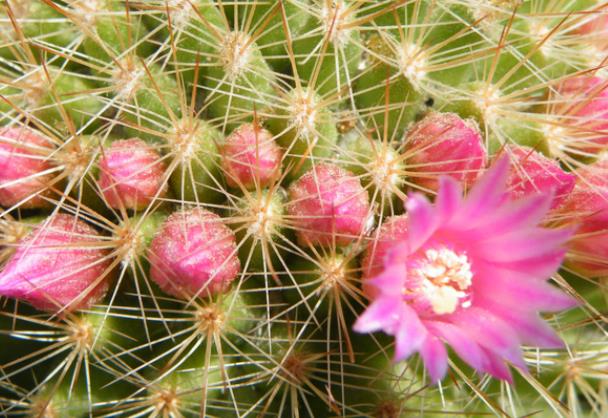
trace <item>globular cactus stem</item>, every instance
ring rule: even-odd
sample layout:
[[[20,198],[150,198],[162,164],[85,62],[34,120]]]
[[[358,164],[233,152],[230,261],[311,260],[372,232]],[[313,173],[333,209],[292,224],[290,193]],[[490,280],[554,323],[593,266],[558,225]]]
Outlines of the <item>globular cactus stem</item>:
[[[606,288],[608,273],[608,99],[608,5],[598,0],[231,0],[4,0],[0,6],[0,345],[0,415],[35,417],[369,417],[516,416],[579,417],[608,416],[605,371]]]

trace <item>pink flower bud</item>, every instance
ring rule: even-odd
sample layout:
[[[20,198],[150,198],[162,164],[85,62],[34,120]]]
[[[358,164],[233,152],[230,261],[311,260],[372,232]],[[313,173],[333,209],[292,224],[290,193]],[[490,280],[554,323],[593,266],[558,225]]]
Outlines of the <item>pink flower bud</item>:
[[[512,199],[520,199],[531,194],[546,193],[550,191],[554,191],[554,197],[551,206],[552,209],[557,208],[567,197],[574,187],[576,180],[576,176],[563,170],[557,161],[550,159],[530,148],[513,145],[507,145],[503,151],[507,153],[511,160],[511,166],[507,184],[509,188],[509,194]]]
[[[608,13],[604,10],[599,13],[591,14],[589,16],[585,16],[585,20],[583,24],[579,25],[575,28],[575,33],[581,36],[585,36],[585,44],[590,45],[601,50],[608,48],[608,43],[605,36],[608,35]]]
[[[339,245],[346,245],[363,234],[370,215],[370,210],[367,190],[362,187],[360,181],[352,173],[332,164],[318,164],[315,168],[307,172],[289,188],[290,202],[288,206],[288,212],[294,224],[299,242],[303,245],[309,244],[330,245],[334,242]]]
[[[167,187],[165,176],[166,167],[159,154],[152,146],[137,138],[115,141],[105,152],[99,163],[100,169],[99,185],[109,206],[116,208],[124,207],[128,209],[140,210],[148,206],[155,197],[161,198],[166,195]]]
[[[237,254],[237,248],[235,236],[218,215],[200,208],[195,208],[190,210],[174,213],[165,221],[153,240],[150,248],[151,277],[165,292],[176,297],[186,299],[195,295],[209,296],[227,291],[231,283],[240,272],[240,264]]]
[[[469,185],[475,181],[486,163],[487,156],[479,130],[475,123],[469,120],[463,120],[458,115],[451,113],[431,113],[411,128],[407,134],[406,138],[408,146],[406,154],[407,169],[412,173],[412,181],[422,187],[432,190],[438,190],[438,180],[441,175],[448,175],[460,182]]]
[[[608,275],[608,158],[604,157],[593,164],[579,170],[580,177],[574,189],[560,208],[559,214],[565,217],[566,221],[576,223],[578,227],[575,234],[570,241],[567,265],[575,271],[593,277]]]
[[[377,294],[377,287],[369,284],[369,280],[381,273],[384,268],[384,261],[387,254],[396,244],[407,239],[407,215],[399,215],[387,219],[380,227],[378,232],[373,234],[372,239],[367,245],[362,261],[362,285],[364,293],[372,300]]]
[[[593,76],[578,76],[569,78],[557,86],[558,95],[554,98],[558,101],[553,110],[562,116],[559,127],[552,130],[560,132],[559,137],[566,137],[570,148],[574,147],[578,150],[592,153],[608,144],[608,80]]]
[[[51,181],[53,177],[52,173],[44,173],[53,167],[47,159],[53,150],[50,141],[37,132],[25,127],[10,127],[0,129],[0,206],[10,207],[22,201],[20,208],[38,208],[48,206],[48,202],[44,200],[43,195],[48,195],[49,192],[44,190]]]
[[[48,223],[44,222],[34,229],[22,240],[0,274],[0,295],[27,301],[38,309],[53,312],[88,308],[102,299],[108,289],[110,260],[107,251],[103,249],[103,243],[95,229],[72,215],[58,214]]]
[[[279,170],[281,161],[281,150],[274,140],[270,132],[254,124],[248,123],[241,126],[233,131],[226,139],[222,149],[222,167],[226,174],[227,184],[231,187],[242,186],[249,189],[254,188],[257,183],[259,187],[264,187],[280,174]]]

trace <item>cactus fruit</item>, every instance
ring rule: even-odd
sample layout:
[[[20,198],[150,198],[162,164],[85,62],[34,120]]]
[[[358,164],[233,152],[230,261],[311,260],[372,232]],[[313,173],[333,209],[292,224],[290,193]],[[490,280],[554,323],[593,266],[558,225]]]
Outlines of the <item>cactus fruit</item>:
[[[0,345],[0,415],[35,417],[370,417],[517,416],[582,417],[608,416],[606,378],[606,288],[608,273],[608,41],[608,4],[602,0],[4,0],[0,5]]]

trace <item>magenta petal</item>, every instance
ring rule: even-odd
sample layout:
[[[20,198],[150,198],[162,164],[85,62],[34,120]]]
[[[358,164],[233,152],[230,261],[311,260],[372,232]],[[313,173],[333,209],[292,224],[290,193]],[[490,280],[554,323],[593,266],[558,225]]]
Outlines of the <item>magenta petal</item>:
[[[424,322],[429,331],[443,338],[454,350],[461,358],[475,369],[482,372],[484,369],[484,364],[486,360],[483,351],[477,343],[473,340],[464,332],[456,326],[449,323],[437,321]]]
[[[572,229],[563,229],[555,230],[536,228],[517,230],[509,234],[504,234],[490,237],[479,242],[476,248],[477,256],[487,261],[494,262],[507,262],[521,260],[538,257],[554,251],[560,248],[572,234]]]
[[[420,246],[424,244],[435,231],[437,226],[438,220],[434,209],[430,202],[421,194],[415,193],[410,196],[405,205],[408,215],[408,229],[409,233],[408,238],[411,252],[415,252]]]
[[[396,341],[394,361],[399,361],[407,358],[414,352],[420,349],[420,347],[426,338],[428,334],[427,328],[423,325],[415,311],[405,303],[401,303],[402,307],[399,316],[399,322],[397,331],[395,335]]]
[[[447,371],[447,351],[443,343],[434,335],[428,335],[420,349],[420,354],[424,362],[426,368],[431,378],[432,383],[436,383],[444,377]]]
[[[477,296],[476,302],[488,300],[488,305],[498,304],[517,310],[537,310],[549,312],[572,308],[578,304],[577,300],[556,288],[543,280],[535,280],[525,273],[505,271],[496,267],[492,269],[488,268],[483,269],[492,280],[479,280],[474,284]]]
[[[543,320],[535,314],[529,314],[513,311],[501,312],[501,317],[515,330],[524,344],[536,346],[543,348],[564,348],[564,343],[552,328]]]
[[[531,278],[535,278],[544,280],[556,272],[562,263],[566,251],[561,249],[547,253],[537,257],[533,257],[523,260],[509,261],[500,263],[500,269],[507,271],[512,271],[520,275],[522,271]]]
[[[513,384],[513,378],[511,373],[508,367],[502,359],[488,350],[484,350],[487,360],[486,372],[498,379],[506,381],[511,384]]]
[[[467,334],[481,345],[516,365],[526,367],[523,364],[522,355],[519,338],[512,328],[504,321],[489,311],[475,307],[470,308],[457,312],[450,317],[452,323],[464,330]]]
[[[384,261],[384,265],[401,264],[405,264],[410,254],[410,247],[409,240],[395,242],[392,248],[388,249]]]
[[[399,295],[402,291],[407,274],[407,269],[405,264],[399,263],[388,265],[384,271],[374,278],[369,280],[368,283],[376,287],[380,294],[389,296],[394,295]]]
[[[353,330],[360,333],[369,333],[381,330],[391,334],[394,329],[396,320],[396,315],[400,312],[403,301],[398,297],[389,298],[387,297],[380,297],[372,302],[357,320],[353,326]]]
[[[546,215],[552,202],[552,198],[550,194],[544,195],[531,195],[528,199],[523,199],[505,204],[491,215],[487,216],[476,221],[472,221],[470,226],[477,228],[491,228],[494,235],[505,233],[522,228],[528,228],[533,227],[540,223]]]
[[[472,219],[476,219],[480,215],[489,210],[494,210],[504,201],[506,194],[506,182],[509,166],[509,160],[506,155],[499,158],[494,164],[478,181],[472,189],[467,198],[462,211],[460,211],[457,218],[462,222],[468,222]]]
[[[436,203],[439,216],[442,222],[449,222],[450,219],[459,207],[462,201],[461,194],[462,196],[462,190],[458,182],[451,177],[447,176],[442,176],[440,179],[440,188],[437,196]]]

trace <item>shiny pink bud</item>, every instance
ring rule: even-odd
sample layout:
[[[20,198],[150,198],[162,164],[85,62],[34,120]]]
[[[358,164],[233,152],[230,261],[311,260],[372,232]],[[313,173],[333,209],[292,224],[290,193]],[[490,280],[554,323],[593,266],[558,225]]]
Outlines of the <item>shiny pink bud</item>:
[[[553,107],[563,117],[561,122],[569,138],[576,141],[576,148],[582,151],[593,153],[608,143],[608,95],[608,80],[593,76],[578,76],[569,78],[556,87],[558,94],[556,98],[560,102]]]
[[[578,225],[576,233],[569,242],[570,251],[567,260],[568,267],[583,274],[593,277],[608,275],[608,158],[604,157],[596,162],[579,170],[579,179],[574,189],[560,208],[559,213],[567,221]]]
[[[150,249],[151,276],[164,292],[179,298],[186,299],[195,295],[208,296],[227,291],[230,285],[240,272],[240,264],[237,254],[237,247],[234,233],[223,222],[219,216],[201,208],[195,208],[190,210],[174,213],[165,221],[153,240]]]
[[[25,208],[38,208],[48,206],[48,202],[42,197],[50,192],[44,190],[53,178],[53,173],[44,173],[53,167],[48,158],[52,151],[53,147],[49,140],[37,132],[25,127],[0,128],[0,206],[10,207],[24,201],[18,207]]]
[[[99,184],[108,205],[114,208],[124,207],[130,209],[140,210],[146,208],[155,197],[160,198],[166,196],[167,186],[165,179],[166,167],[157,151],[151,146],[138,138],[115,141],[104,153],[99,163],[100,171]]]
[[[507,153],[511,160],[511,166],[508,180],[509,194],[512,199],[519,199],[533,194],[546,193],[550,191],[554,191],[554,198],[551,205],[552,209],[557,208],[566,199],[568,195],[573,189],[576,182],[576,176],[563,170],[557,161],[550,159],[530,148],[513,145],[507,145],[503,151]]]
[[[605,36],[608,35],[608,13],[603,9],[600,13],[590,14],[586,16],[583,24],[579,25],[575,28],[575,33],[578,35],[585,36],[585,43],[593,46],[599,49],[605,49],[608,47],[608,43]]]
[[[363,256],[362,263],[362,286],[365,294],[369,299],[374,299],[378,292],[377,287],[369,284],[369,280],[374,278],[383,271],[385,258],[388,252],[397,244],[407,239],[407,215],[401,215],[387,218],[378,231],[372,235],[372,240],[368,243]]]
[[[443,175],[448,175],[467,186],[472,184],[477,178],[486,164],[487,155],[480,132],[475,123],[469,120],[464,120],[454,113],[430,113],[409,130],[406,137],[407,143],[406,156],[407,168],[412,174],[411,180],[420,186],[432,190],[438,190],[438,178]]]
[[[369,200],[367,191],[363,188],[358,178],[348,171],[332,164],[318,164],[315,168],[307,172],[290,187],[289,191],[290,201],[288,207],[288,212],[294,224],[299,242],[303,245],[309,244],[330,245],[334,242],[339,245],[345,245],[356,239],[364,233],[370,214]]]
[[[270,132],[252,123],[248,123],[240,126],[227,137],[222,148],[222,167],[226,174],[227,184],[231,187],[237,187],[242,186],[249,189],[254,188],[257,183],[259,187],[264,187],[278,177],[281,160],[281,150],[274,140]]]
[[[34,229],[21,241],[0,274],[0,295],[26,301],[38,309],[53,312],[85,309],[100,301],[107,292],[110,274],[109,267],[111,262],[107,251],[102,248],[104,244],[95,229],[72,215],[58,214],[48,223],[44,222]]]

